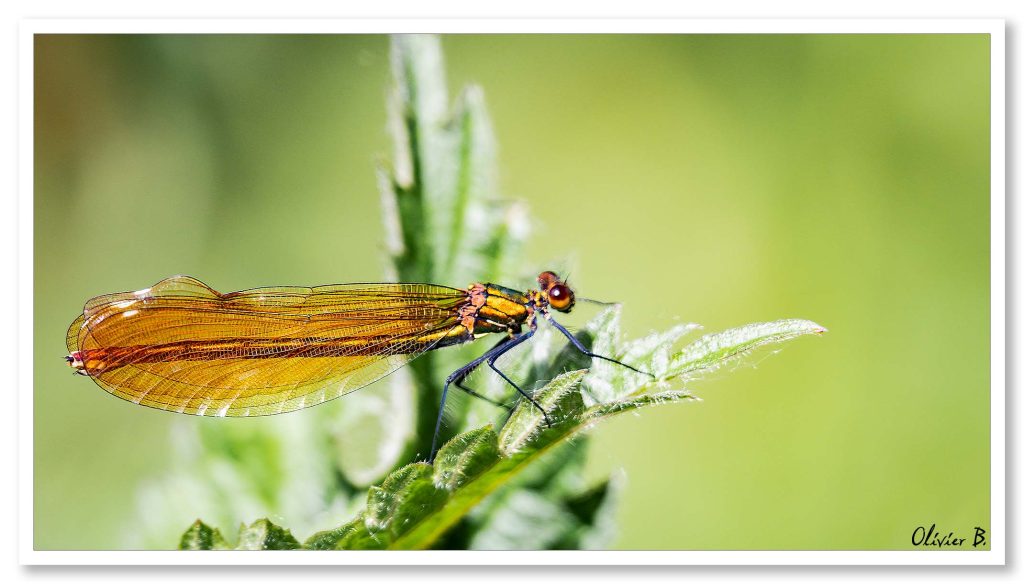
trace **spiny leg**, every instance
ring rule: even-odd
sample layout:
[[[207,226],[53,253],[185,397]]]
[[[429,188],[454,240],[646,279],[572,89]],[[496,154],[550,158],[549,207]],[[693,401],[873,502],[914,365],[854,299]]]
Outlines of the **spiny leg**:
[[[442,420],[448,389],[450,385],[454,384],[462,389],[466,389],[459,386],[459,382],[471,373],[479,365],[495,355],[499,355],[529,338],[530,334],[517,337],[506,337],[489,350],[469,363],[461,367],[447,377],[443,389],[429,457],[427,462],[432,464],[437,453],[438,447],[437,443],[440,432]]]
[[[612,358],[600,355],[592,352],[586,347],[571,333],[563,326],[552,318],[549,314],[544,314],[548,321],[557,329],[579,350],[588,357],[592,358],[600,359],[617,364],[638,373],[650,376],[653,379],[657,378],[654,374],[640,370],[632,366]]]
[[[488,363],[489,367],[494,371],[521,394],[526,399],[541,413],[544,418],[545,422],[548,427],[553,426],[547,413],[541,405],[531,396],[514,382],[504,373],[495,366],[493,357]]]
[[[505,410],[506,414],[503,423],[506,423],[514,411],[514,407],[497,401],[482,395],[468,387],[463,385],[459,379],[453,382],[458,388],[472,396],[478,397],[479,398]],[[469,372],[465,373],[468,377]]]
[[[549,416],[542,406],[529,394],[521,388],[504,373],[496,367],[495,363],[497,359],[517,345],[523,342],[529,338],[534,334],[535,328],[517,337],[512,342],[500,347],[495,347],[495,349],[500,349],[487,359],[488,366],[500,376],[520,394],[542,413],[548,427],[552,426]]]
[[[461,390],[469,395],[506,410],[511,413],[512,408],[508,405],[497,401],[482,394],[468,387],[463,383],[468,377],[481,363],[476,362],[474,366],[470,368],[466,367],[460,368],[463,374],[453,380],[454,385]],[[488,353],[509,342],[511,337],[503,337]]]
[[[467,394],[510,412],[513,408],[507,404],[498,401],[481,394],[478,392],[462,384],[461,380],[454,382],[455,386]]]
[[[436,422],[432,440],[430,454],[427,460],[429,464],[433,463],[437,450],[437,442],[440,431],[448,389],[458,375],[464,375],[476,367],[483,360],[479,358],[452,373],[446,380],[443,388]]]

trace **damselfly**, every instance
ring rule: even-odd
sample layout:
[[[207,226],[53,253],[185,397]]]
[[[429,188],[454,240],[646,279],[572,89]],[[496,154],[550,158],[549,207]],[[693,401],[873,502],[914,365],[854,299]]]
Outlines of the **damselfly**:
[[[541,316],[584,354],[642,372],[610,357],[594,354],[551,315],[550,309],[568,313],[576,303],[573,290],[550,271],[538,275],[539,289],[522,292],[493,284],[474,283],[464,290],[431,284],[367,283],[302,288],[296,287],[260,288],[222,295],[192,277],[175,276],[141,291],[105,295],[90,300],[67,332],[68,362],[77,373],[88,376],[109,393],[133,403],[186,414],[214,416],[255,416],[283,413],[323,403],[377,381],[424,352],[475,340],[489,334],[502,335],[491,349],[449,375],[444,384],[429,460],[435,457],[445,400],[452,385],[477,397],[488,399],[464,385],[465,378],[484,362],[549,420],[541,405],[495,365],[499,357],[531,338]]]

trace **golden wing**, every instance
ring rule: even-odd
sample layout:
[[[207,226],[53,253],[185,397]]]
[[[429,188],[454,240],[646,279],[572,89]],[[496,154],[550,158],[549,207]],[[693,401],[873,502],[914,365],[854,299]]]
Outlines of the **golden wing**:
[[[67,344],[73,366],[113,395],[137,404],[188,414],[226,416],[251,416],[281,413],[323,403],[376,381],[428,350],[473,339],[459,322],[458,310],[467,300],[466,291],[428,284],[352,284],[306,288],[265,288],[221,294],[192,278],[177,275],[142,291],[106,295],[90,300],[68,331]]]

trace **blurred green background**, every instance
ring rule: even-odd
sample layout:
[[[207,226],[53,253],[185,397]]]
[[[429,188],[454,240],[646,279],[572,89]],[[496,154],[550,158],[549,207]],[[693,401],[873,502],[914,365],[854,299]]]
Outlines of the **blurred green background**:
[[[597,477],[622,468],[627,479],[615,547],[630,549],[906,549],[921,524],[972,536],[975,525],[989,529],[989,38],[983,35],[543,36],[444,36],[450,88],[476,81],[483,87],[499,141],[502,195],[527,200],[535,221],[527,255],[535,266],[568,267],[580,295],[624,302],[625,331],[636,336],[681,319],[715,330],[761,320],[808,317],[831,329],[827,336],[788,344],[782,354],[724,372],[693,386],[704,402],[619,418],[596,429],[588,472]],[[138,488],[166,468],[179,428],[211,423],[272,424],[274,419],[216,420],[177,416],[120,402],[70,372],[63,362],[65,331],[88,297],[146,287],[174,273],[193,274],[222,292],[267,285],[305,285],[382,279],[382,235],[374,165],[391,151],[384,125],[389,72],[386,36],[232,36],[38,36],[35,45],[34,520],[36,549],[110,549],[134,545],[131,531],[141,522]],[[167,548],[202,511],[188,511],[188,492],[182,492],[180,530],[167,534]],[[583,307],[567,320],[578,325],[595,311]],[[323,406],[341,411],[363,393]],[[305,412],[284,416],[301,427]]]

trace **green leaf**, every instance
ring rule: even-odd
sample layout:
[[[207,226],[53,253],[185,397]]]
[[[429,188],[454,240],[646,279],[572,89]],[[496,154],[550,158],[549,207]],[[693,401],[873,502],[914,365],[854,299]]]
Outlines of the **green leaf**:
[[[212,528],[201,521],[197,519],[189,529],[182,535],[178,549],[183,550],[215,550],[230,549],[218,528]]]
[[[363,514],[359,514],[351,521],[335,529],[318,532],[308,538],[303,544],[304,548],[312,550],[353,549],[370,549],[370,546],[357,544],[355,540],[361,537],[370,537],[365,527],[365,522]]]
[[[424,515],[431,513],[442,506],[447,496],[447,492],[434,486],[433,467],[425,463],[414,463],[401,468],[387,477],[380,487],[371,487],[368,493],[365,521],[368,530],[373,533],[385,532],[390,540],[404,533]]]
[[[665,391],[651,394],[644,394],[629,398],[595,405],[585,411],[582,417],[587,420],[597,420],[618,414],[651,406],[672,403],[700,400],[686,391]]]
[[[376,532],[368,529],[364,513],[360,514],[342,528],[342,532],[335,542],[334,549],[352,549],[369,550],[386,549],[391,540],[389,532]]]
[[[450,106],[440,40],[432,35],[394,35],[391,40],[393,83],[389,112],[389,127],[394,147],[391,167],[382,166],[378,172],[389,260],[388,280],[411,282],[432,282],[462,287],[474,282],[504,282],[511,267],[519,265],[518,258],[530,226],[523,204],[498,197],[496,143],[480,87],[468,86]],[[477,354],[478,348],[461,347],[421,356],[408,367],[409,373],[389,380],[393,390],[402,394],[406,404],[416,404],[412,432],[393,431],[409,444],[403,450],[405,460],[428,453],[442,388],[439,381]],[[444,431],[465,429],[467,404],[453,399],[445,410],[450,423]],[[342,453],[342,459],[359,455]]]
[[[625,482],[624,475],[620,472],[614,474],[607,480],[567,500],[565,505],[577,519],[579,526],[574,532],[569,533],[556,545],[556,549],[604,549],[610,545],[617,532],[614,514]]]
[[[534,398],[548,411],[553,427],[547,428],[542,414],[524,400],[497,436],[502,457],[483,474],[454,491],[446,504],[434,513],[428,513],[407,532],[401,535],[391,544],[391,548],[420,549],[428,547],[485,497],[517,476],[544,454],[582,430],[612,416],[645,407],[696,400],[688,391],[670,390],[639,394],[583,409],[579,385],[587,371],[579,370],[560,375],[534,394]],[[646,386],[658,387],[682,374],[677,367],[684,367],[690,372],[713,367],[716,360],[727,362],[767,344],[781,342],[805,334],[820,334],[825,329],[808,321],[779,321],[775,323],[762,323],[702,337],[676,354],[669,365],[665,366],[662,376]],[[637,359],[657,362],[659,352],[664,360],[667,348],[660,341],[679,338],[695,328],[687,324],[666,333],[657,333],[630,345],[629,349]],[[467,436],[456,441],[471,443]]]
[[[668,389],[649,393],[643,389],[661,387],[696,372],[712,370],[768,344],[781,342],[806,334],[822,334],[826,329],[810,321],[787,320],[754,324],[704,336],[673,354],[658,378],[625,397],[585,408],[580,386],[588,371],[578,370],[561,374],[533,394],[534,399],[547,413],[552,425],[546,424],[544,415],[528,402],[522,401],[497,436],[489,425],[457,436],[443,446],[435,467],[422,463],[410,464],[390,474],[380,486],[369,489],[366,509],[356,520],[333,531],[317,533],[305,544],[312,549],[427,549],[439,541],[444,533],[466,518],[479,503],[526,472],[548,453],[572,447],[571,437],[610,417],[640,408],[696,400],[688,391]],[[606,517],[590,537],[584,526],[595,527],[604,496],[597,491],[587,495],[553,500],[536,493],[519,490],[506,494],[507,503],[494,506],[490,515],[485,515],[470,543],[475,546],[526,546],[515,526],[524,516],[527,523],[548,519],[534,540],[540,548],[557,541],[582,546],[602,541],[600,534],[611,531]],[[626,345],[637,362],[657,363],[666,350],[664,340],[680,338],[687,331],[685,326]]]
[[[523,487],[523,482],[518,479],[488,499],[495,502],[494,507],[486,514],[481,526],[467,545],[470,549],[493,550],[594,549],[606,547],[614,536],[615,528],[613,513],[623,481],[619,473],[610,479],[562,497],[552,497],[548,490],[538,491]]]
[[[564,422],[555,424],[553,428],[538,432],[543,419],[539,413],[533,412],[522,413],[530,405],[526,404],[515,411],[521,417],[514,430],[506,435],[504,431],[498,437],[499,449],[505,454],[484,472],[451,493],[446,504],[435,513],[428,513],[392,543],[391,549],[425,549],[431,546],[449,529],[462,519],[487,496],[507,483],[528,467],[531,462],[556,444],[558,438],[571,431],[572,427]],[[541,404],[581,403],[578,390],[578,384],[585,371],[574,371],[559,376],[535,394]],[[503,449],[510,446],[517,448],[516,456],[508,456],[508,451]]]
[[[491,425],[458,435],[441,448],[436,457],[434,464],[434,481],[436,485],[449,491],[454,491],[480,474],[495,463],[499,457],[498,438]]]
[[[496,143],[480,87],[468,86],[450,108],[439,38],[431,35],[394,35],[391,42],[394,85],[390,106],[389,125],[394,145],[393,168],[379,171],[388,247],[398,281],[448,282],[495,281],[504,275],[510,260],[518,253],[528,231],[528,223],[522,203],[502,200],[497,196],[497,177]]]
[[[480,550],[535,550],[552,549],[561,540],[580,528],[579,522],[575,516],[556,502],[539,493],[525,489],[512,491],[503,505],[488,517],[481,530],[471,541],[469,549]]]
[[[534,394],[534,399],[547,415],[528,402],[522,402],[506,423],[498,437],[499,450],[507,456],[520,451],[526,446],[540,433],[545,430],[558,431],[557,427],[573,421],[573,416],[582,409],[582,400],[578,391],[578,386],[586,372],[581,370],[563,374],[557,377],[542,389]]]
[[[690,323],[676,325],[663,332],[657,332],[621,345],[618,340],[621,307],[617,305],[608,309],[598,318],[607,328],[599,335],[592,350],[597,354],[611,356],[638,369],[651,373],[660,379],[667,376],[671,361],[671,350],[680,339],[699,329],[699,325]],[[651,381],[650,377],[605,360],[594,360],[586,380],[587,392],[587,406],[622,398],[631,395]]]
[[[691,377],[695,374],[714,370],[732,361],[736,358],[768,344],[779,343],[809,334],[820,335],[828,331],[824,327],[808,320],[789,319],[771,322],[755,323],[704,336],[672,356],[669,364],[662,376],[663,381],[679,377]]]
[[[242,525],[239,531],[238,545],[232,547],[227,543],[218,529],[210,527],[200,520],[196,520],[193,524],[180,538],[179,550],[285,550],[298,549],[302,547],[289,531],[274,524],[267,519],[260,519],[248,526]]]
[[[289,530],[280,527],[274,524],[267,519],[260,519],[247,526],[242,526],[239,533],[239,540],[235,550],[287,550],[298,549],[302,546],[292,535]]]

